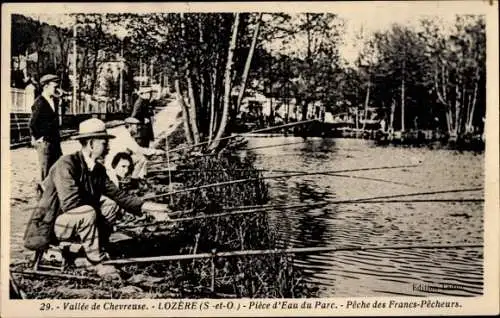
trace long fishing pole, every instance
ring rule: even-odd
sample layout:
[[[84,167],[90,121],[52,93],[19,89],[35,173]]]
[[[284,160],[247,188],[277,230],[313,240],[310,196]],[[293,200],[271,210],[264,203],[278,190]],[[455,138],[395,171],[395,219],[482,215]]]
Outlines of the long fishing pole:
[[[394,181],[387,180],[383,179],[366,177],[349,175],[345,175],[329,173],[318,173],[323,174],[327,176],[331,176],[347,178],[365,180],[373,181],[382,182],[399,185],[402,185],[410,187],[417,187],[410,184]],[[222,172],[245,171],[256,171],[253,169],[247,169],[241,168],[243,169],[178,169],[174,171],[181,173],[186,172],[190,172],[194,173],[199,172]],[[305,173],[302,171],[278,170],[256,169],[257,171],[264,172],[268,172],[270,173],[275,172],[298,173]],[[160,174],[166,172],[170,173],[172,169],[163,169],[153,170],[148,172],[149,177],[155,177],[155,174],[159,173]]]
[[[296,142],[280,144],[261,146],[256,147],[241,149],[244,150],[251,150],[267,148],[279,147],[284,146],[298,144],[302,144],[306,141],[298,141],[300,142]],[[166,161],[164,160],[159,161],[149,162],[150,167],[151,166],[166,163]],[[203,154],[203,156],[214,155],[212,154]]]
[[[299,142],[294,142],[278,144],[269,145],[259,146],[248,148],[242,149],[246,151],[248,150],[252,150],[261,149],[271,148],[285,146],[298,144],[302,144],[306,142],[304,141],[297,141]]]
[[[16,274],[34,276],[45,276],[54,278],[67,279],[72,279],[76,280],[89,281],[93,282],[98,283],[103,281],[102,278],[86,276],[79,276],[68,274],[49,272],[45,271],[33,270],[22,270],[24,271],[16,270],[12,270],[11,268],[10,272]]]
[[[244,136],[247,134],[258,133],[272,130],[277,129],[289,127],[300,125],[317,121],[317,119],[311,119],[313,120],[308,120],[291,123],[275,126],[264,128],[263,128],[248,132],[235,134],[210,141],[210,142],[223,140],[235,138],[240,136]],[[204,145],[209,143],[209,141],[203,141],[205,142],[200,142],[192,145],[188,145],[180,147],[170,150],[170,152],[177,152],[182,150],[194,148],[199,146]]]
[[[147,197],[148,200],[159,198],[173,194],[194,191],[202,189],[225,185],[237,184],[240,183],[256,181],[267,179],[285,178],[298,176],[309,175],[319,175],[327,173],[333,173],[352,172],[357,171],[378,170],[393,169],[415,167],[419,165],[402,165],[400,166],[388,166],[382,167],[360,168],[356,169],[336,170],[316,172],[301,172],[278,175],[272,176],[268,176],[252,178],[240,179],[210,184],[194,187],[177,190],[175,191]]]
[[[402,197],[424,195],[457,192],[466,192],[475,191],[478,189],[462,189],[458,191],[454,190],[434,192],[423,192],[400,194],[401,195],[385,196],[371,197],[347,200],[327,201],[304,204],[289,205],[283,204],[276,204],[254,205],[227,207],[222,208],[225,211],[229,211],[257,209],[264,209],[268,210],[279,209],[285,209],[300,208],[324,206],[332,204],[347,204],[370,203],[406,203],[429,202],[484,202],[484,199],[470,198],[472,199],[423,199],[401,200],[392,200],[393,198]],[[386,198],[391,200],[381,200]]]
[[[157,222],[141,225],[124,225],[115,227],[118,229],[126,229],[144,227],[159,225],[167,223],[191,221],[205,219],[216,218],[229,216],[246,214],[260,212],[265,212],[265,210],[249,210],[245,211],[241,211],[209,214],[201,215],[190,217],[179,218],[166,220],[165,221]]]
[[[362,251],[385,250],[421,249],[453,249],[476,248],[481,248],[484,246],[480,244],[458,244],[456,245],[425,245],[381,246],[365,247],[361,246],[349,247],[313,247],[297,248],[279,249],[257,250],[247,250],[209,253],[187,254],[161,256],[119,259],[104,261],[103,264],[108,265],[121,265],[137,263],[164,262],[171,261],[211,258],[224,257],[247,256],[273,255],[278,254],[303,254],[312,253],[335,252],[357,252]]]
[[[115,227],[119,230],[162,225],[168,223],[192,221],[206,219],[224,217],[230,217],[238,215],[267,212],[273,210],[286,210],[300,208],[307,208],[324,206],[332,204],[340,205],[347,204],[380,204],[403,203],[445,203],[456,202],[467,203],[465,202],[474,203],[484,202],[484,199],[478,199],[475,198],[471,199],[424,199],[402,200],[361,200],[357,199],[351,200],[312,203],[308,204],[284,205],[279,205],[244,206],[233,208],[223,208],[224,211],[235,211],[233,212],[218,213],[210,214],[206,214],[190,217],[176,218],[163,221],[144,224],[122,225]]]

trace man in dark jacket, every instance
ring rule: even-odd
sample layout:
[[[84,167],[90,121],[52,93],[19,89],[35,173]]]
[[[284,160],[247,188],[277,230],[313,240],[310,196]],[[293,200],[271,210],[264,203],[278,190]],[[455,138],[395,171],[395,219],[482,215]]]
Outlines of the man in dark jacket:
[[[55,75],[50,74],[42,76],[39,83],[42,87],[42,93],[35,101],[32,107],[32,112],[29,124],[30,131],[32,138],[32,143],[36,150],[38,155],[41,172],[41,182],[45,179],[51,166],[62,156],[60,141],[60,131],[58,115],[59,110],[55,100],[59,83],[59,78]]]
[[[153,116],[153,112],[151,100],[152,98],[152,88],[141,88],[139,91],[139,97],[136,101],[134,105],[132,113],[130,117],[136,118],[139,122],[137,134],[135,137],[136,141],[141,147],[148,148],[150,141],[154,141],[154,134],[151,120]]]
[[[85,252],[88,260],[94,264],[99,264],[108,257],[101,249],[101,245],[99,241],[100,220],[104,217],[101,211],[101,196],[104,195],[113,200],[126,211],[134,214],[141,215],[146,212],[158,221],[164,221],[169,219],[167,213],[168,205],[151,202],[146,202],[119,189],[109,178],[104,167],[97,161],[103,159],[108,151],[108,140],[114,136],[107,134],[104,122],[98,119],[89,119],[80,124],[79,134],[72,138],[79,140],[82,145],[82,150],[62,157],[53,166],[43,184],[43,194],[28,224],[25,236],[25,247],[32,250],[44,250],[51,244],[62,242],[79,243]]]

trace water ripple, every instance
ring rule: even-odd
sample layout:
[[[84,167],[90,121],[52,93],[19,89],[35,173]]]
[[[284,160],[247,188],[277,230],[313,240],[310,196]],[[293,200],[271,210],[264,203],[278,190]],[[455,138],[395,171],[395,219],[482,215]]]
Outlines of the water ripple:
[[[397,193],[440,190],[445,189],[482,187],[484,155],[420,148],[375,147],[368,141],[349,139],[328,139],[314,138],[303,143],[278,148],[256,149],[258,169],[282,169],[314,172],[409,164],[416,159],[421,160],[422,164],[416,168],[364,171],[343,173],[354,178],[342,178],[325,175],[314,175],[295,177],[284,180],[269,180],[273,204],[289,204],[393,195]],[[483,243],[483,203],[426,203],[422,202],[398,204],[371,204],[329,205],[320,208],[274,211],[270,213],[272,222],[276,227],[283,246],[294,247],[329,246],[384,246]],[[356,252],[334,252],[309,255],[297,254],[295,260],[296,266],[303,269],[308,281],[318,286],[322,297],[393,295],[418,296],[438,295],[461,296],[475,296],[483,294],[483,249],[453,249],[368,250]],[[302,138],[250,138],[249,148],[273,144],[294,142]],[[447,199],[483,198],[483,190],[469,193],[457,193],[446,195]],[[411,185],[414,189],[389,182],[369,180],[369,178],[386,180]],[[444,198],[440,195],[418,196],[413,198]],[[425,286],[445,286],[431,291]]]

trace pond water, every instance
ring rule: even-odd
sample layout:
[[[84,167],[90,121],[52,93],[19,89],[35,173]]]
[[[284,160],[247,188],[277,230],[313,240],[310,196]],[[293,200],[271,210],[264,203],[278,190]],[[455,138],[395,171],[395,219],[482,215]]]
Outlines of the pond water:
[[[305,140],[295,137],[253,137],[243,154],[255,154],[257,168],[264,169],[314,172],[395,166],[409,166],[403,168],[346,172],[336,175],[319,174],[268,180],[272,204],[314,203],[329,200],[342,200],[433,191],[473,189],[466,191],[404,197],[392,199],[483,199],[484,154],[446,150],[433,150],[426,148],[380,147],[367,140],[313,138]],[[303,247],[322,246],[335,247],[358,246],[370,247],[387,246],[446,245],[483,244],[483,202],[455,202],[424,202],[331,204],[321,207],[270,212],[270,220],[276,227],[283,247]],[[414,295],[443,295],[474,296],[483,294],[483,249],[479,247],[468,248],[380,250],[330,252],[296,255],[296,266],[302,269],[308,282],[319,288],[320,297]]]

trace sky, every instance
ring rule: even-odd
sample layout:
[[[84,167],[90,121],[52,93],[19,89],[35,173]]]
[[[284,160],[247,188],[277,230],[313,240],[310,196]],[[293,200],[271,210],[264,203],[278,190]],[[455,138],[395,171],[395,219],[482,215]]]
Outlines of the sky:
[[[430,17],[434,20],[440,20],[443,25],[450,26],[453,22],[456,16],[456,12],[440,12],[438,16],[429,12],[415,13],[411,10],[400,10],[396,13],[389,11],[384,8],[377,8],[364,13],[358,12],[343,12],[338,15],[346,20],[346,33],[343,38],[345,43],[341,48],[341,55],[347,62],[352,63],[356,58],[362,48],[362,43],[358,40],[356,40],[356,36],[361,33],[366,39],[375,32],[387,30],[394,24],[398,24],[418,28],[419,20],[425,17]]]

